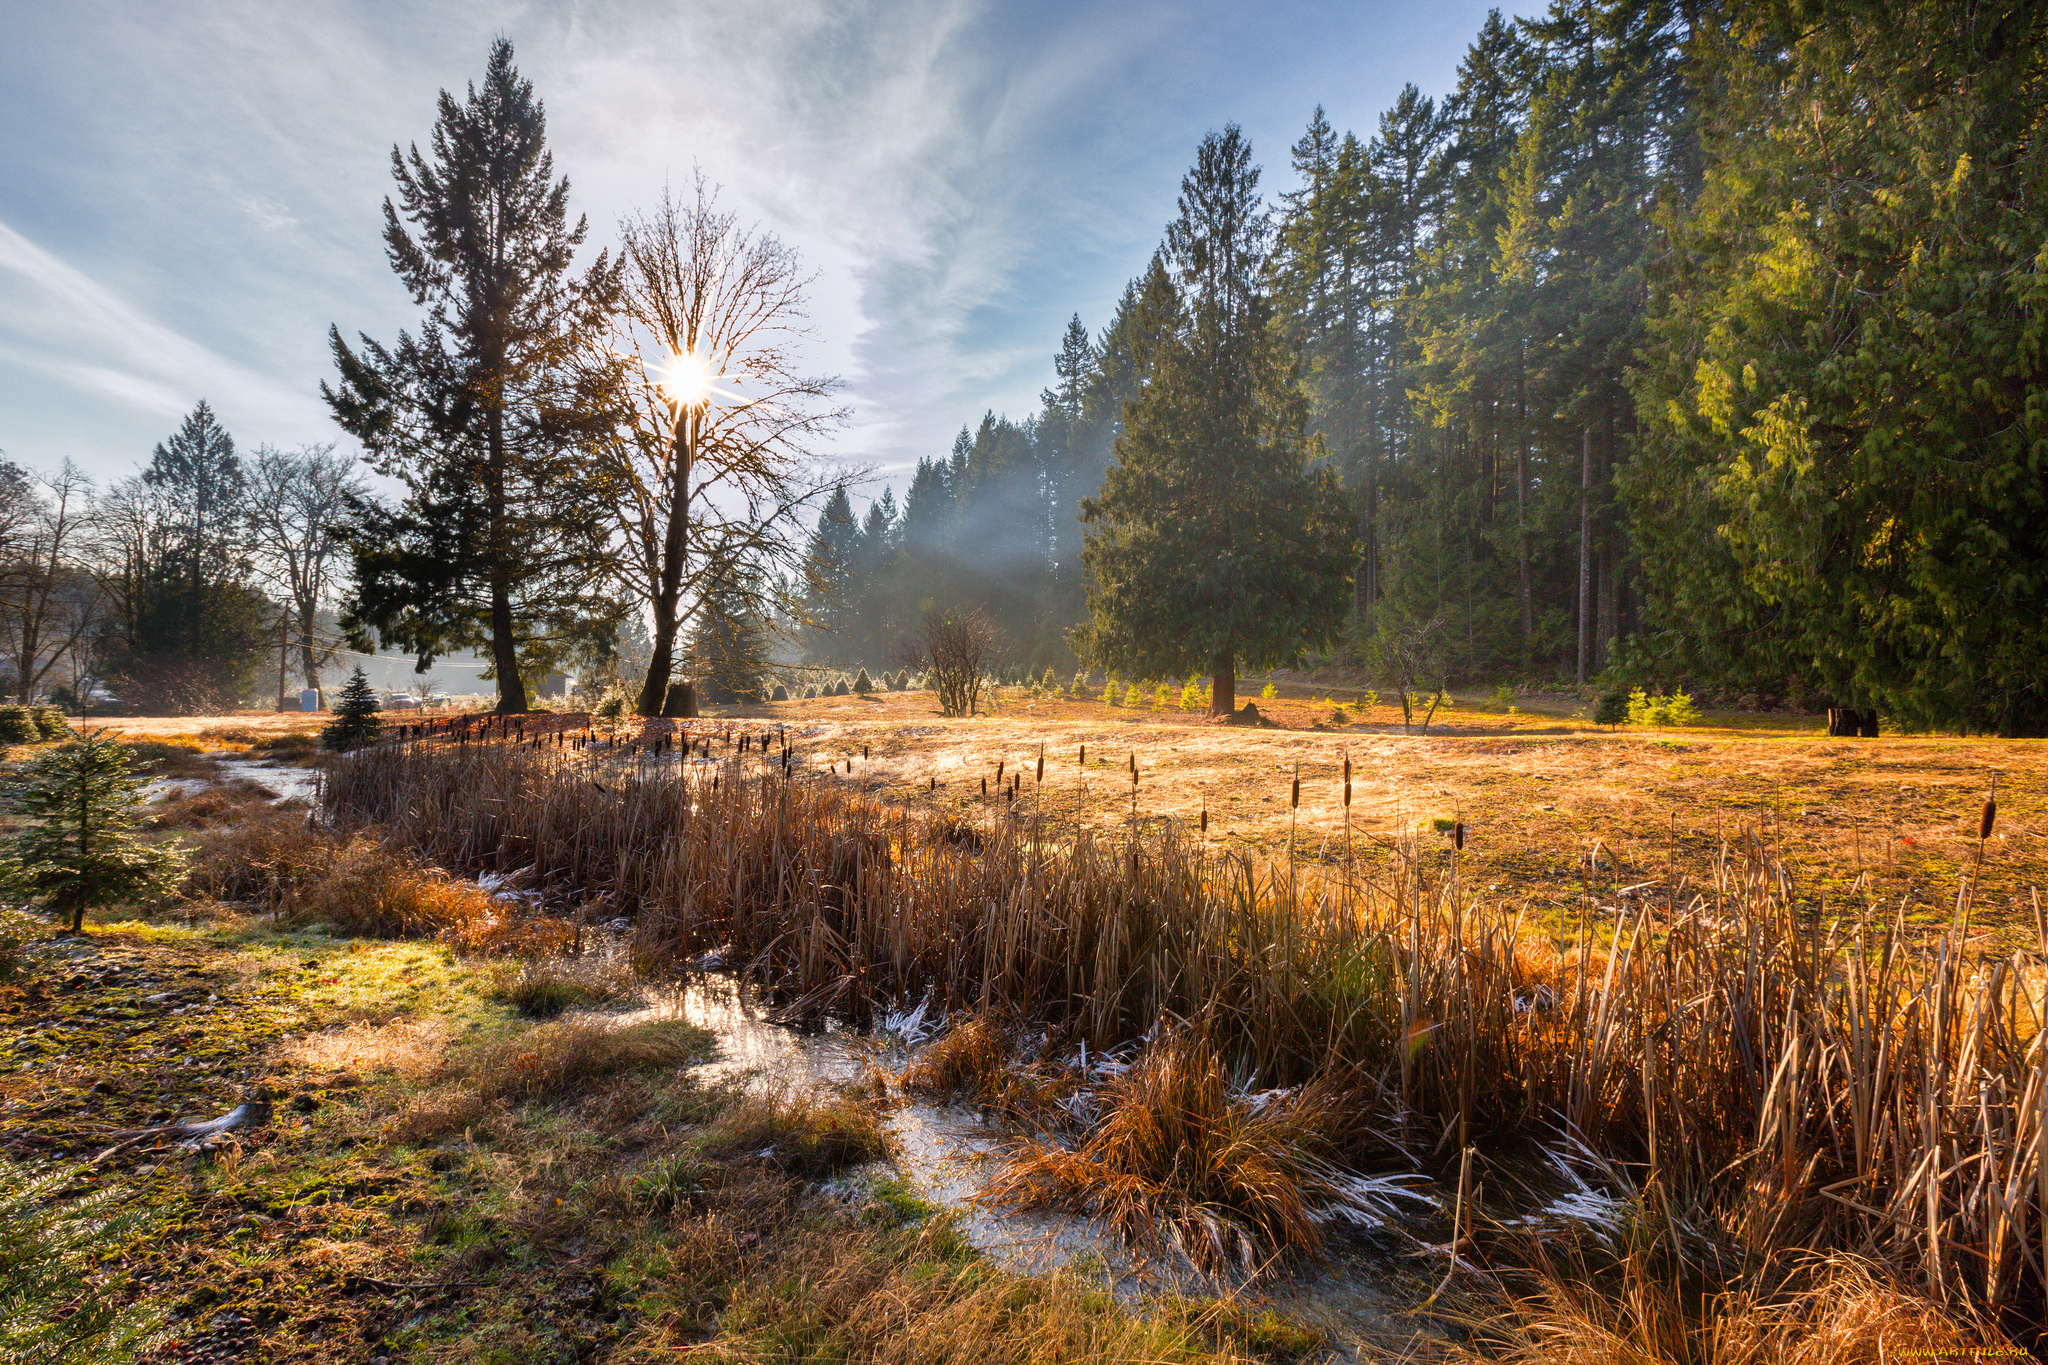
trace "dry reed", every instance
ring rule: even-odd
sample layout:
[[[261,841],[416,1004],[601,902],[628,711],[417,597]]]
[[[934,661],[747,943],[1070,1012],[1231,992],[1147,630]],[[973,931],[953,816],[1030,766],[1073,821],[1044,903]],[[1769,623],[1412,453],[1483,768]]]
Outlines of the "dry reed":
[[[1874,1257],[1937,1305],[2013,1325],[2044,1319],[2043,1220],[2048,1213],[2048,1004],[2023,990],[2024,961],[1966,957],[1959,931],[1925,944],[1869,913],[1832,920],[1803,916],[1788,902],[1786,878],[1754,840],[1723,855],[1713,884],[1579,925],[1574,946],[1547,962],[1507,907],[1471,904],[1419,855],[1379,883],[1296,877],[1176,840],[1051,839],[1031,820],[995,819],[967,838],[940,816],[884,806],[830,782],[788,778],[781,763],[700,765],[635,761],[593,770],[582,756],[524,748],[388,746],[336,765],[323,794],[335,819],[379,824],[432,859],[461,870],[533,870],[537,884],[604,900],[632,920],[640,957],[681,962],[718,948],[797,1015],[869,1018],[880,1003],[932,997],[945,1010],[1011,1011],[1099,1049],[1136,1039],[1164,1018],[1190,1021],[1229,1070],[1284,1086],[1349,1075],[1347,1124],[1451,1161],[1483,1139],[1566,1133],[1634,1172],[1676,1253],[1703,1226],[1751,1260],[1791,1247]]]

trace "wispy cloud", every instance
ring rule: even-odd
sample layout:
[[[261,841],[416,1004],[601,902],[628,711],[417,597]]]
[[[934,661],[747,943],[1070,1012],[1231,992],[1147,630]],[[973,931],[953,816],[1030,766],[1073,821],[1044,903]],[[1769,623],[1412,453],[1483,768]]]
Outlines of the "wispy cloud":
[[[333,438],[318,393],[327,324],[387,338],[416,312],[390,275],[377,237],[391,145],[428,139],[436,92],[477,78],[490,39],[507,35],[548,108],[555,157],[601,245],[622,217],[701,164],[737,209],[788,239],[819,269],[814,367],[845,375],[857,418],[840,445],[848,458],[898,472],[987,409],[1030,411],[1070,312],[1096,326],[1158,238],[1181,170],[1203,130],[1241,120],[1280,182],[1288,143],[1319,99],[1339,125],[1366,128],[1407,78],[1439,91],[1484,12],[1484,0],[1451,0],[1423,11],[1395,0],[1282,0],[1256,8],[1215,0],[778,0],[695,0],[660,7],[629,0],[229,0],[168,10],[134,0],[81,0],[39,11],[0,53],[0,446],[41,464],[67,454],[102,468],[135,460],[197,396],[212,398],[244,441]]]
[[[201,394],[261,417],[304,406],[300,397],[279,390],[271,380],[224,358],[188,336],[152,318],[6,224],[0,222],[0,357],[53,381],[74,400],[110,400],[157,419],[176,420]]]

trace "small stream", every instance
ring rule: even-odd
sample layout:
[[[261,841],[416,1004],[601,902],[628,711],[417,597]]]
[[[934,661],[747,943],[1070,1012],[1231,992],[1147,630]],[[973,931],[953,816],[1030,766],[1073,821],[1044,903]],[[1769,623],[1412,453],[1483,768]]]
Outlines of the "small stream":
[[[895,1166],[921,1198],[959,1214],[964,1237],[994,1263],[1014,1272],[1036,1275],[1067,1267],[1092,1277],[1123,1301],[1134,1303],[1161,1293],[1212,1294],[1217,1287],[1185,1266],[1139,1255],[1087,1218],[1052,1214],[996,1212],[978,1206],[974,1198],[1001,1157],[1009,1132],[966,1107],[926,1103],[891,1092],[884,1121],[897,1146]],[[608,1016],[620,1023],[679,1017],[714,1033],[720,1055],[700,1068],[711,1077],[754,1075],[797,1084],[842,1085],[857,1081],[876,1067],[894,1072],[911,1051],[901,1037],[831,1028],[814,1034],[771,1023],[734,978],[696,974],[679,985],[648,987],[641,1008]],[[1322,1268],[1244,1293],[1244,1301],[1278,1309],[1325,1335],[1336,1360],[1362,1360],[1443,1342],[1442,1334],[1429,1320],[1412,1312],[1443,1268],[1435,1258],[1415,1269],[1364,1244],[1340,1243]]]

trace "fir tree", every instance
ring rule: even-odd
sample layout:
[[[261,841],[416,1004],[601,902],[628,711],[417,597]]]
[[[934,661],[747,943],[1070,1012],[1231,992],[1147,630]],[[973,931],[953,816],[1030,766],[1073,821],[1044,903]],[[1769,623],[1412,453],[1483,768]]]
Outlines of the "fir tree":
[[[717,566],[709,578],[692,626],[690,653],[692,671],[705,699],[716,704],[763,701],[768,691],[766,668],[772,644],[757,588],[748,576],[734,571],[728,562]]]
[[[1127,411],[1100,497],[1085,502],[1090,620],[1079,641],[1091,661],[1156,677],[1201,672],[1213,675],[1212,713],[1233,712],[1236,667],[1284,667],[1331,640],[1341,625],[1354,543],[1347,508],[1331,474],[1306,467],[1317,446],[1305,433],[1306,409],[1287,350],[1269,327],[1272,306],[1264,280],[1267,228],[1248,145],[1235,126],[1207,137],[1182,187],[1180,216],[1168,227],[1166,247],[1187,304],[1177,334],[1162,343],[1147,383]]]
[[[79,933],[88,909],[137,901],[170,892],[182,869],[182,857],[175,848],[149,843],[136,831],[143,781],[131,773],[129,749],[102,735],[89,735],[77,743],[42,754],[30,764],[14,796],[14,811],[28,822],[10,834],[0,849],[0,876],[10,889],[66,917],[71,933]]]
[[[334,711],[334,718],[322,732],[322,746],[335,752],[349,752],[375,741],[381,729],[380,706],[363,670],[358,665],[340,693]]]
[[[567,220],[568,181],[554,178],[543,107],[514,66],[511,43],[501,39],[492,46],[484,82],[461,101],[442,91],[430,154],[392,152],[399,202],[385,201],[385,245],[394,270],[427,314],[417,336],[402,332],[394,348],[362,336],[358,350],[329,329],[339,384],[321,389],[339,424],[363,443],[373,464],[408,488],[399,509],[354,499],[350,540],[357,581],[344,621],[367,645],[369,634],[418,654],[423,668],[440,652],[477,645],[489,651],[503,712],[526,710],[522,661],[555,650],[585,612],[589,586],[606,570],[604,490],[589,485],[604,469],[592,455],[611,435],[620,404],[607,375],[583,365],[619,291],[619,269],[606,253],[579,277],[571,268],[587,227]]]

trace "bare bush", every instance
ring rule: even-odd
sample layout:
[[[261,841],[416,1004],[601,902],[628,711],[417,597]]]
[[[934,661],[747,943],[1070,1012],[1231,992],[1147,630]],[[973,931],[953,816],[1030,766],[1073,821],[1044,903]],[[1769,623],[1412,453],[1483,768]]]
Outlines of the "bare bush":
[[[945,610],[934,607],[924,611],[919,634],[900,640],[896,653],[898,664],[911,671],[927,673],[945,716],[974,716],[985,675],[1004,644],[1005,636],[993,618],[980,608],[957,608]]]

